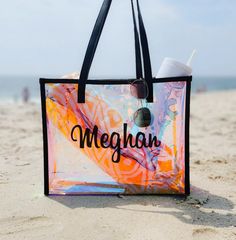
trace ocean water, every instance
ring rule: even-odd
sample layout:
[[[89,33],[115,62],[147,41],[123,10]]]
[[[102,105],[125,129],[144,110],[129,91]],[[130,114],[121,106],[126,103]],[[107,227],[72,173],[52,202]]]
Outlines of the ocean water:
[[[23,88],[27,87],[30,92],[30,96],[33,101],[40,101],[40,97],[39,78],[41,76],[6,76],[0,75],[0,100],[6,100],[17,101],[21,99],[22,93]],[[236,77],[222,77],[218,76],[216,77],[193,77],[192,86],[192,92],[194,93],[200,91],[216,91],[225,90],[236,89]]]

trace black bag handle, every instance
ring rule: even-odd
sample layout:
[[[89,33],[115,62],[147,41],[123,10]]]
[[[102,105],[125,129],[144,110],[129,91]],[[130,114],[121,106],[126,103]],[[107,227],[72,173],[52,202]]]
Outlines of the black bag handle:
[[[147,97],[147,102],[153,102],[153,93],[152,72],[150,56],[148,42],[147,36],[143,20],[140,8],[139,1],[140,0],[137,0],[138,17],[139,21],[139,26],[141,42],[143,56],[144,68],[144,72],[145,80],[147,83],[149,91],[149,95]]]
[[[86,83],[91,66],[97,46],[104,26],[111,4],[112,0],[104,0],[103,4],[101,8],[93,30],[86,52],[80,75],[78,93],[78,103],[85,103],[85,93]],[[142,17],[138,0],[137,0],[137,4],[139,25],[139,29],[141,37],[140,36],[143,56],[144,70],[145,80],[147,83],[149,90],[149,94],[147,98],[147,102],[153,102],[153,94],[152,73],[151,64],[148,43],[146,33]],[[132,5],[132,9],[134,24],[135,39],[136,61],[136,70],[137,78],[142,78],[142,68],[140,48],[139,39],[134,12],[133,0],[131,0]]]
[[[79,97],[78,102],[81,103],[85,101],[85,87],[86,81],[88,78],[88,76],[91,65],[98,43],[99,39],[107,17],[112,0],[108,0],[108,1],[105,0],[102,6],[98,17],[93,30],[87,49],[82,67],[81,73],[80,76],[80,83],[79,81],[80,89],[78,95]],[[142,68],[142,64],[140,48],[139,34],[138,33],[135,15],[133,3],[133,0],[131,0],[132,7],[133,21],[134,27],[135,45],[136,67],[136,75],[137,79],[143,78]]]
[[[134,30],[135,46],[135,50],[136,66],[136,77],[137,79],[141,79],[143,78],[142,63],[142,59],[140,50],[140,46],[139,33],[138,33],[136,20],[134,7],[133,0],[131,0],[132,13],[133,19]]]

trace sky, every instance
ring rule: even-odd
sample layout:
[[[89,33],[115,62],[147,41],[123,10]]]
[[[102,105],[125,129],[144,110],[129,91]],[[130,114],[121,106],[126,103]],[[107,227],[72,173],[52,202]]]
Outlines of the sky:
[[[80,71],[84,56],[91,32],[103,0],[6,0],[0,0],[1,5],[0,12],[0,75],[24,75],[59,76],[76,71]],[[200,76],[236,76],[236,0],[230,0],[144,0],[139,0],[148,36],[153,72],[155,76],[164,57],[172,57],[182,62],[186,62],[193,49],[197,50],[193,63],[193,74]],[[109,77],[135,76],[134,41],[130,0],[113,0],[109,15],[91,68],[90,77],[94,78],[102,76]]]

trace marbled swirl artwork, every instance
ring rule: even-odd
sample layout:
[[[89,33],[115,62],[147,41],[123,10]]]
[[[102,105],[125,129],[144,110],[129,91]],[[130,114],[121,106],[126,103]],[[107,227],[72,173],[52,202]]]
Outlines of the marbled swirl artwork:
[[[167,193],[172,194],[185,193],[185,135],[186,81],[174,82],[154,83],[154,103],[138,100],[130,94],[130,84],[117,85],[87,84],[86,91],[86,104],[77,104],[78,84],[69,83],[45,83],[47,137],[48,141],[48,160],[49,194],[139,194],[148,193],[146,194]],[[152,117],[151,125],[145,128],[136,127],[133,118],[135,111],[143,106],[150,109]]]

